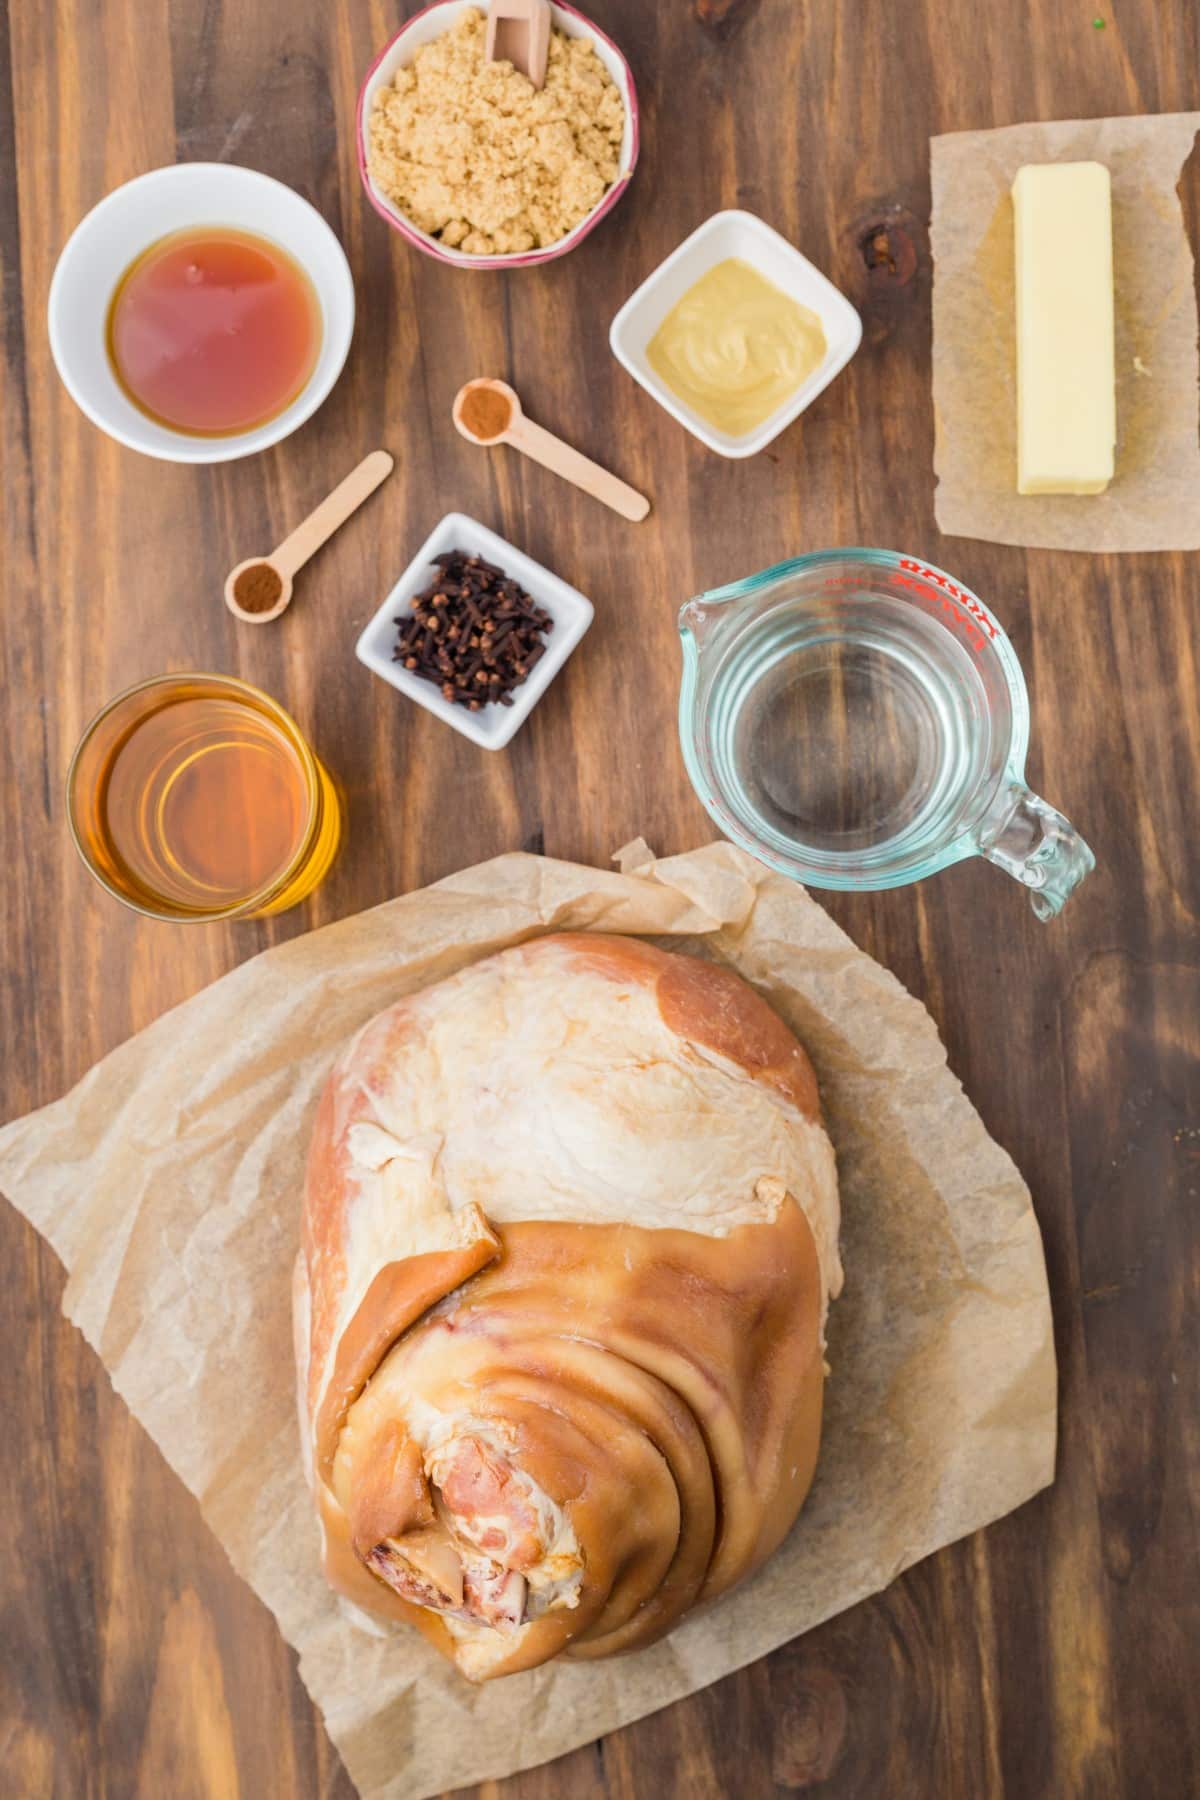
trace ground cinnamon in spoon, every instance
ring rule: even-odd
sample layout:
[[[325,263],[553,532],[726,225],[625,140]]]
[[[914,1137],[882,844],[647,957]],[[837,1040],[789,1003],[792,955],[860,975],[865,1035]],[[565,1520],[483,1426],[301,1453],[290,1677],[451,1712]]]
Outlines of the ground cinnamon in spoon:
[[[243,610],[250,613],[259,613],[268,611],[278,603],[283,591],[283,584],[276,570],[266,563],[256,563],[245,569],[237,576],[233,588],[234,598]]]
[[[462,422],[473,437],[485,440],[497,437],[505,431],[511,422],[511,404],[505,396],[490,387],[476,387],[470,389],[464,398],[461,413]]]

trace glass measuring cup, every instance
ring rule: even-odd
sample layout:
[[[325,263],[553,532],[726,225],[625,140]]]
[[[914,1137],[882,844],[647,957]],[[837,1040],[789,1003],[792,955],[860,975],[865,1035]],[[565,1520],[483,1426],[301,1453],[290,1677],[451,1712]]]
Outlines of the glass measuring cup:
[[[888,551],[853,548],[805,555],[690,600],[678,615],[684,651],[679,730],[688,774],[702,802],[724,834],[777,871],[810,885],[839,889],[883,889],[912,882],[973,854],[982,854],[1027,887],[1038,918],[1052,918],[1094,863],[1093,854],[1068,821],[1024,783],[1030,709],[1022,672],[1010,642],[986,608],[969,590],[923,560]]]

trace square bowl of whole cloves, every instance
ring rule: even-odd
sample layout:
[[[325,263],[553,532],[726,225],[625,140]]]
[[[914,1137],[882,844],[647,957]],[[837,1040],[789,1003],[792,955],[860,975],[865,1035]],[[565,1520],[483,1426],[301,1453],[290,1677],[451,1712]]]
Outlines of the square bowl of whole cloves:
[[[499,750],[509,743],[591,625],[594,607],[584,595],[485,526],[456,511],[440,521],[359,638],[355,655],[376,675],[482,747]]]

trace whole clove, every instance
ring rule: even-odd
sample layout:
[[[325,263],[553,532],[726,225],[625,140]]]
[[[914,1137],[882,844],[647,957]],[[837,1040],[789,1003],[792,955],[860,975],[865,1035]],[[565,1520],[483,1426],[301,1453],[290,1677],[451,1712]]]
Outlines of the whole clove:
[[[438,572],[431,586],[413,599],[411,612],[395,620],[399,635],[392,657],[415,675],[436,684],[445,699],[477,712],[490,703],[512,706],[514,694],[546,652],[545,636],[553,629],[553,619],[511,578],[481,557],[455,549],[432,559]]]

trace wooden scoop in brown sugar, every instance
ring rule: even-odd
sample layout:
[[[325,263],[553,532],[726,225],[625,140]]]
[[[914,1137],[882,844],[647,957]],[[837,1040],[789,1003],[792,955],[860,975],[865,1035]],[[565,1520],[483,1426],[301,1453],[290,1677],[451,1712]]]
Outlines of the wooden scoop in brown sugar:
[[[540,90],[545,84],[551,28],[550,0],[490,0],[485,39],[485,54],[488,61],[508,61]]]

